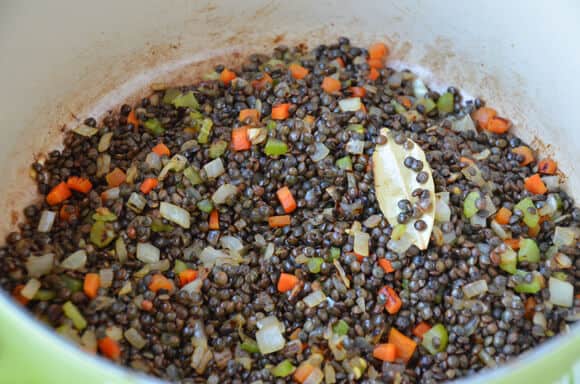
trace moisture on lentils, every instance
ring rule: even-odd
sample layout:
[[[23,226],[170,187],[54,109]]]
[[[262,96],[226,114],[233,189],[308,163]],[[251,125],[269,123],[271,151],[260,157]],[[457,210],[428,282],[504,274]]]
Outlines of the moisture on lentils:
[[[237,69],[219,65],[199,82],[174,88],[155,83],[151,95],[135,105],[121,105],[98,121],[90,117],[65,134],[64,149],[48,153],[32,165],[31,171],[42,199],[24,209],[24,221],[0,249],[0,285],[33,314],[85,350],[98,353],[132,369],[172,381],[195,383],[373,382],[433,383],[456,379],[501,364],[567,330],[579,315],[580,210],[560,186],[557,162],[535,151],[510,132],[510,122],[480,100],[463,100],[458,88],[432,91],[410,70],[397,71],[387,66],[388,48],[379,42],[367,48],[354,47],[346,37],[314,48],[278,46],[271,55],[252,54]],[[386,145],[388,138],[378,133],[384,127],[392,131],[394,141],[408,151],[419,144],[432,171],[436,197],[420,187],[393,202],[401,210],[396,222],[387,222],[378,206],[371,159],[376,145]],[[424,163],[410,156],[397,166],[422,185],[430,178]],[[432,235],[425,251],[412,244],[399,247],[405,225]],[[420,217],[435,203],[435,224],[431,229]]]

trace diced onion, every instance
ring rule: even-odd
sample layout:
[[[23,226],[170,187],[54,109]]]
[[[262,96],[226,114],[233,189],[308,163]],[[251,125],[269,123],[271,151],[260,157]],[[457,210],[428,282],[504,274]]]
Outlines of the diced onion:
[[[83,123],[79,125],[72,129],[73,132],[79,135],[86,137],[90,137],[94,135],[98,132],[98,128],[91,127]]]
[[[203,280],[199,278],[197,278],[192,281],[188,283],[180,289],[190,294],[194,293],[198,293],[201,292],[201,289],[203,285]]]
[[[344,112],[352,112],[357,111],[361,109],[362,105],[361,101],[359,97],[352,97],[354,98],[349,98],[343,99],[338,102],[339,104],[340,109]]]
[[[470,219],[470,223],[472,226],[476,226],[485,227],[487,223],[486,218],[479,215],[480,214],[474,214]]]
[[[173,156],[169,162],[165,165],[159,174],[158,177],[159,180],[163,180],[165,178],[169,171],[180,172],[184,169],[188,162],[184,156],[178,154]]]
[[[464,117],[458,120],[453,121],[452,126],[452,130],[458,132],[472,132],[477,133],[475,125],[470,115],[467,113]]]
[[[164,218],[179,225],[184,228],[190,228],[190,216],[189,212],[182,208],[170,203],[164,202],[160,202],[160,215]]]
[[[120,196],[120,188],[118,187],[113,187],[115,188],[111,188],[104,191],[101,195],[104,200],[115,200],[119,198]]]
[[[347,152],[359,155],[363,153],[364,151],[365,141],[352,139],[347,142],[346,147]]]
[[[221,158],[217,158],[203,166],[204,171],[205,171],[208,178],[216,178],[223,174],[224,174],[225,170]]]
[[[160,259],[160,250],[156,247],[149,243],[137,243],[136,257],[141,261],[148,264],[158,262]]]
[[[216,205],[220,204],[224,204],[229,198],[234,196],[236,195],[238,191],[236,187],[232,184],[224,184],[218,188],[214,193],[212,196],[212,200]]]
[[[28,272],[28,276],[33,277],[39,277],[49,273],[52,268],[54,260],[54,254],[50,253],[40,256],[30,256],[25,264]]]
[[[398,254],[404,254],[410,247],[413,243],[411,236],[407,235],[406,231],[400,238],[396,240],[392,238],[387,242],[387,248],[393,251]]]
[[[41,214],[37,229],[38,232],[44,232],[42,233],[50,232],[53,226],[56,216],[56,212],[51,211],[47,210],[43,210]]]
[[[369,228],[373,228],[377,227],[380,223],[382,219],[382,216],[378,214],[377,214],[369,216],[362,224],[366,227]]]
[[[449,205],[442,199],[436,199],[436,201],[435,220],[439,222],[440,223],[445,223],[450,221],[451,219],[451,211]]]
[[[326,363],[324,367],[324,379],[326,384],[332,384],[336,383],[336,379],[335,370],[331,363]]]
[[[549,285],[550,299],[549,301],[555,305],[566,307],[572,307],[574,299],[574,289],[573,285],[568,282],[557,279],[553,277],[549,277]]]
[[[115,244],[115,251],[120,263],[122,264],[126,262],[128,257],[126,245],[124,241],[122,236],[119,236],[116,241]]]
[[[108,153],[104,153],[97,157],[97,167],[96,176],[99,177],[106,175],[110,170],[111,161],[111,157]]]
[[[507,230],[495,220],[492,220],[490,225],[491,229],[495,232],[495,234],[503,240],[508,239],[512,237],[511,232]]]
[[[541,312],[535,312],[533,318],[533,324],[540,326],[541,328],[545,330],[547,327],[547,321],[545,315]]]
[[[84,268],[87,260],[87,256],[86,251],[81,249],[73,253],[61,262],[61,267],[66,269],[75,270]]]
[[[462,288],[462,289],[464,293],[467,298],[471,298],[486,293],[488,290],[488,286],[486,281],[482,279],[481,279],[465,285]]]
[[[248,131],[248,138],[252,144],[259,144],[263,143],[266,139],[268,135],[268,133],[267,129],[263,128],[249,128]]]
[[[99,271],[100,282],[100,286],[104,288],[108,288],[111,287],[114,275],[113,269],[109,268],[104,268]]]
[[[552,259],[554,263],[555,263],[557,268],[562,269],[566,269],[571,268],[572,264],[573,263],[571,258],[565,254],[559,252],[554,255]]]
[[[119,327],[115,326],[111,326],[111,327],[106,328],[105,332],[106,336],[107,336],[116,341],[118,341],[122,339],[123,335],[122,329]]]
[[[239,238],[232,236],[227,235],[222,237],[221,236],[220,242],[223,248],[227,249],[232,252],[234,253],[241,254],[244,248],[244,246],[242,242]]]
[[[124,336],[127,341],[135,348],[139,350],[143,348],[147,343],[147,342],[136,329],[132,328],[128,328],[124,333]]]
[[[326,295],[321,290],[317,290],[304,297],[303,301],[309,308],[315,307],[321,303],[326,300]]]
[[[266,317],[261,319],[257,321],[256,325],[258,329],[269,328],[267,327],[275,326],[279,328],[281,333],[285,331],[284,325],[278,320],[276,316],[268,316]]]
[[[239,265],[243,259],[238,255],[229,255],[222,251],[216,249],[210,246],[204,248],[199,256],[200,261],[204,264],[205,267],[212,267],[216,265],[230,264],[231,265]]]
[[[369,256],[369,249],[370,235],[367,233],[359,231],[355,231],[354,234],[354,244],[353,249],[356,254],[363,256]]]
[[[31,278],[25,285],[22,289],[20,293],[20,295],[30,300],[32,300],[38,291],[40,289],[41,285],[40,281],[35,278]]]
[[[264,252],[264,260],[268,260],[273,256],[275,249],[275,245],[271,242],[267,244],[265,249]]]
[[[484,160],[488,158],[491,154],[491,152],[488,148],[485,149],[479,153],[475,154],[473,154],[473,158],[478,161]]]
[[[97,148],[99,152],[104,152],[108,150],[110,146],[113,135],[113,132],[107,132],[102,135],[99,141],[98,146]]]
[[[315,150],[313,154],[311,155],[311,159],[313,162],[317,162],[322,160],[327,157],[330,151],[324,144],[320,143],[316,142],[318,143],[315,143]]]
[[[145,162],[149,168],[149,169],[154,170],[160,170],[162,165],[160,156],[156,153],[155,152],[152,152],[148,153],[145,159]]]
[[[87,351],[95,353],[97,350],[97,340],[94,331],[90,330],[86,330],[83,334],[80,340],[82,346],[85,351]]]
[[[285,340],[280,329],[277,325],[270,325],[261,329],[256,332],[256,341],[258,345],[259,350],[263,355],[271,353],[282,350],[285,345]]]
[[[542,180],[546,186],[548,190],[549,191],[553,192],[554,191],[558,191],[560,188],[560,181],[559,176],[555,175],[551,176],[545,176],[541,177]]]
[[[321,383],[324,378],[324,374],[320,368],[316,367],[310,374],[303,383],[304,384],[317,384]]]
[[[558,247],[567,246],[573,246],[575,242],[575,238],[578,236],[577,232],[573,229],[569,227],[563,227],[557,226],[555,229],[553,240],[554,245]]]
[[[339,274],[339,276],[343,283],[347,288],[350,288],[350,281],[346,275],[346,274],[339,261],[337,260],[339,259],[335,259],[333,262],[333,263],[337,270]]]
[[[132,292],[132,285],[130,281],[127,281],[121,288],[118,293],[118,296],[122,296],[128,294]]]
[[[551,216],[557,212],[558,210],[558,201],[555,196],[554,194],[549,194],[544,204],[538,211],[539,215],[542,216]]]
[[[417,78],[414,79],[412,84],[414,96],[417,98],[424,98],[425,96],[428,92],[428,90],[424,83],[421,79],[417,77]]]
[[[147,202],[145,198],[141,195],[139,193],[133,192],[130,196],[127,202],[127,207],[128,207],[132,210],[138,213],[142,212]]]

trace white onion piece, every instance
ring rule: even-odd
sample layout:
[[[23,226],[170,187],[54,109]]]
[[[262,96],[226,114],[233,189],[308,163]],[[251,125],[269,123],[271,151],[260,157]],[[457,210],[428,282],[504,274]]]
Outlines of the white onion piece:
[[[267,129],[263,128],[249,128],[248,131],[248,138],[252,144],[258,144],[263,143],[266,139],[268,135],[268,133]]]
[[[137,213],[141,213],[145,207],[147,200],[141,195],[139,193],[133,192],[130,196],[127,202],[126,206]]]
[[[324,374],[320,368],[316,367],[306,379],[302,384],[317,384],[321,383],[324,378]]]
[[[322,160],[327,157],[330,151],[324,144],[320,143],[316,142],[318,143],[315,143],[315,152],[311,155],[311,159],[313,162],[317,162]]]
[[[554,194],[549,194],[543,206],[538,210],[538,214],[541,216],[551,216],[555,214],[558,210],[558,202]]]
[[[364,151],[365,142],[361,140],[358,140],[352,139],[347,142],[346,147],[347,152],[358,155],[362,154]]]
[[[86,251],[81,249],[73,253],[61,262],[60,266],[65,269],[76,270],[84,268],[86,264],[87,260],[87,256]]]
[[[317,290],[304,297],[303,301],[309,308],[315,307],[321,303],[326,300],[326,295],[321,290]]]
[[[478,153],[474,154],[473,153],[473,158],[478,161],[484,160],[488,158],[491,154],[491,151],[487,148],[482,151]]]
[[[177,224],[184,228],[190,228],[190,216],[189,212],[182,208],[170,203],[164,202],[160,202],[160,215],[167,220]]]
[[[212,196],[212,201],[216,204],[223,204],[230,198],[236,195],[238,191],[236,187],[232,184],[223,184],[216,190]]]
[[[134,347],[139,350],[143,348],[147,343],[147,342],[136,329],[132,328],[129,328],[124,332],[124,336],[127,341]]]
[[[81,337],[80,341],[82,346],[85,351],[87,351],[95,353],[97,350],[97,345],[98,347],[96,336],[93,330],[86,330]]]
[[[163,259],[158,262],[149,264],[146,265],[148,266],[150,271],[155,271],[164,272],[170,269],[171,267],[170,261],[167,259]]]
[[[361,101],[359,97],[352,97],[354,98],[349,98],[343,99],[338,102],[340,107],[341,111],[346,112],[352,112],[357,111],[361,109],[362,105]]]
[[[564,253],[559,253],[559,252],[554,255],[552,259],[558,268],[562,269],[566,269],[571,268],[572,264],[572,259]]]
[[[436,194],[436,196],[437,200],[441,200],[445,202],[445,203],[449,205],[450,197],[450,193],[445,191],[444,192],[440,192]]]
[[[212,267],[216,265],[222,265],[226,264],[235,265],[239,265],[243,259],[238,255],[230,255],[222,251],[216,249],[210,246],[208,246],[202,250],[199,256],[200,261],[204,264],[205,267]]]
[[[472,226],[476,226],[485,227],[487,223],[486,218],[479,215],[480,214],[476,214],[470,218],[470,223]]]
[[[478,296],[487,292],[488,290],[488,286],[486,281],[482,279],[481,279],[465,285],[462,288],[462,289],[464,293],[467,298],[472,298]]]
[[[229,250],[230,251],[235,253],[240,254],[243,252],[244,246],[242,242],[239,238],[233,236],[227,235],[220,238],[220,242],[222,247]]]
[[[275,325],[271,325],[261,329],[256,332],[256,340],[259,349],[262,354],[267,354],[275,352],[283,349],[285,345],[285,340],[281,332],[279,327]]]
[[[136,257],[141,261],[148,264],[158,262],[160,259],[160,250],[156,247],[149,243],[138,243],[136,251]]]
[[[180,172],[184,169],[188,162],[184,156],[178,154],[173,156],[169,162],[165,165],[158,176],[159,181],[165,178],[169,171]]]
[[[105,268],[100,270],[99,269],[100,285],[100,286],[104,288],[108,288],[111,287],[114,275],[113,269],[109,268]]]
[[[265,249],[264,252],[264,260],[269,260],[274,254],[275,249],[275,245],[271,242],[267,244]]]
[[[56,212],[51,211],[47,210],[43,210],[41,214],[37,229],[38,232],[44,232],[42,233],[50,232],[53,226],[56,216]]]
[[[440,223],[445,223],[450,221],[451,219],[451,210],[448,204],[442,199],[436,199],[436,201],[435,220]]]
[[[72,129],[73,132],[79,135],[86,137],[90,137],[94,135],[98,132],[98,128],[91,127],[83,123],[79,125]]]
[[[387,248],[399,254],[404,254],[410,247],[413,243],[413,241],[411,237],[405,233],[399,240],[390,239],[387,244]]]
[[[570,307],[573,305],[574,297],[574,289],[573,285],[568,282],[557,279],[553,277],[549,277],[549,287],[550,297],[549,301],[555,305],[566,307]]]
[[[369,256],[369,249],[370,235],[367,233],[359,231],[355,231],[354,234],[354,244],[353,249],[356,254],[363,256]]]
[[[113,135],[113,132],[107,132],[102,135],[99,141],[98,146],[97,148],[99,152],[104,152],[108,150],[110,146]]]
[[[254,243],[258,248],[262,248],[266,246],[266,241],[263,235],[259,234],[256,234],[254,238],[255,238],[255,242]]]
[[[535,312],[533,318],[533,324],[537,325],[541,327],[545,330],[547,327],[547,321],[545,315],[541,312]]]
[[[453,121],[452,126],[452,130],[458,132],[467,132],[471,131],[472,132],[477,133],[475,125],[470,115],[466,114],[464,117],[458,120]]]
[[[492,220],[490,225],[491,229],[495,232],[495,234],[503,240],[508,239],[512,237],[511,232],[512,231],[507,230],[495,220]]]
[[[203,170],[205,171],[208,178],[216,178],[223,174],[224,174],[225,170],[221,158],[217,158],[203,166]]]
[[[556,226],[553,241],[554,245],[558,247],[567,246],[573,246],[575,242],[575,238],[578,236],[575,230],[569,227],[564,227]]]
[[[122,264],[126,262],[128,257],[126,245],[124,241],[122,236],[120,236],[116,239],[115,244],[115,251],[120,263]]]
[[[181,290],[186,292],[190,294],[194,293],[200,293],[203,285],[203,280],[199,278],[197,278],[182,287]]]
[[[267,328],[273,326],[275,326],[279,328],[281,333],[282,332],[286,332],[283,324],[278,320],[276,316],[268,316],[261,319],[256,322],[256,325],[258,329]]]
[[[548,190],[552,192],[560,189],[560,181],[559,176],[555,175],[551,176],[542,176],[541,178]]]
[[[382,219],[382,216],[379,214],[369,216],[362,224],[366,227],[369,228],[373,228],[377,227],[380,223]]]
[[[41,286],[41,282],[35,278],[31,278],[31,279],[27,281],[27,282],[20,292],[20,295],[30,300],[32,300]]]
[[[108,189],[101,194],[101,197],[105,200],[115,200],[119,198],[120,196],[120,189],[119,187],[116,187]]]
[[[132,292],[132,285],[130,281],[127,281],[121,288],[118,293],[118,296],[122,296],[128,294]]]
[[[424,83],[421,79],[417,77],[417,78],[414,79],[412,84],[414,96],[417,98],[424,98],[425,96],[428,92],[428,90]]]
[[[326,384],[334,384],[336,383],[336,379],[335,370],[331,363],[326,363],[324,367],[324,379]]]
[[[102,153],[97,159],[97,169],[96,176],[99,177],[106,175],[110,170],[111,160],[111,156],[106,153]]]
[[[145,159],[145,163],[146,163],[150,170],[160,170],[162,165],[160,156],[156,153],[155,152],[151,152],[149,153],[148,153]]]
[[[28,272],[28,276],[33,277],[39,277],[43,275],[48,274],[51,270],[53,265],[54,259],[54,254],[50,253],[40,256],[30,256],[25,264]]]
[[[111,327],[106,328],[105,332],[106,336],[107,336],[116,341],[118,341],[122,339],[123,335],[122,329],[119,327],[115,326],[111,326]]]

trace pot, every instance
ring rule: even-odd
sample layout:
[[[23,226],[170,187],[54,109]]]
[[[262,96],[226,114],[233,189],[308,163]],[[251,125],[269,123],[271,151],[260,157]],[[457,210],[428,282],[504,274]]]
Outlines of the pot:
[[[546,2],[534,0],[525,3],[500,1],[475,2],[410,0],[358,1],[257,0],[237,1],[138,0],[85,2],[62,0],[47,2],[23,2],[7,0],[0,7],[0,85],[0,120],[2,131],[0,146],[0,168],[4,181],[0,186],[0,236],[4,235],[17,225],[21,209],[37,197],[27,171],[36,154],[59,146],[63,132],[85,116],[101,117],[108,110],[124,101],[134,102],[147,93],[150,82],[183,83],[191,82],[217,62],[233,65],[247,52],[268,51],[275,45],[304,43],[309,46],[345,35],[361,46],[377,40],[386,41],[391,47],[390,66],[413,68],[434,88],[453,85],[491,102],[502,116],[508,116],[514,123],[515,131],[535,147],[555,156],[567,178],[569,190],[580,200],[580,174],[578,168],[580,137],[576,131],[580,123],[576,102],[580,81],[580,54],[575,37],[580,36],[580,7],[565,0]],[[65,382],[102,383],[155,382],[152,378],[141,376],[79,351],[28,315],[5,295],[0,293],[0,383],[28,383]],[[559,336],[501,368],[469,377],[465,381],[476,383],[549,382],[580,379],[580,326],[574,326],[568,335]]]

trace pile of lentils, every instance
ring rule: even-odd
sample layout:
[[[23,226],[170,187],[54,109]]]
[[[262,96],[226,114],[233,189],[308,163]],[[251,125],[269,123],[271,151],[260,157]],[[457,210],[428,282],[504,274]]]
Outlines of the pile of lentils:
[[[251,54],[236,70],[219,65],[199,83],[173,88],[153,84],[152,94],[133,106],[125,104],[98,121],[91,117],[64,135],[64,149],[51,151],[31,166],[42,199],[26,208],[18,231],[10,233],[0,251],[0,285],[37,317],[86,349],[98,352],[125,366],[178,383],[279,383],[303,381],[291,373],[314,354],[323,357],[316,362],[328,382],[364,382],[433,383],[456,379],[504,363],[567,329],[577,317],[580,300],[576,295],[571,307],[552,305],[547,281],[555,276],[579,291],[579,243],[556,248],[557,255],[568,256],[561,264],[547,258],[557,226],[575,228],[580,225],[580,212],[569,195],[556,185],[543,195],[527,192],[524,180],[538,172],[537,159],[527,162],[521,148],[530,148],[512,133],[452,129],[454,122],[484,107],[482,99],[464,100],[455,86],[440,93],[428,89],[418,104],[412,72],[369,63],[369,49],[355,47],[344,36],[338,42],[313,48],[278,46],[271,55]],[[375,194],[371,160],[375,145],[387,139],[378,133],[383,126],[392,130],[401,144],[410,139],[420,145],[432,170],[436,193],[449,192],[450,220],[436,225],[428,248],[423,251],[414,246],[399,254],[388,247],[395,225],[382,216]],[[532,211],[542,209],[551,193],[560,202],[556,219],[543,220],[533,238],[542,254],[540,262],[517,264],[523,274],[511,274],[500,268],[497,253],[505,249],[504,241],[489,225],[477,226],[464,216],[464,201],[468,193],[482,187],[461,170],[474,163],[493,192],[488,194],[496,208],[504,207],[514,213],[503,227],[513,238],[530,237],[516,204],[529,197]],[[286,347],[263,355],[254,341],[260,319],[274,315],[282,325]],[[411,358],[382,361],[373,355],[376,345],[386,342],[392,328],[418,344]],[[244,248],[240,259],[205,268],[198,255],[209,246],[222,251],[220,240],[227,235],[241,240]],[[413,329],[420,323],[443,325],[449,340],[433,339],[434,352],[426,349]],[[159,212],[163,202],[187,211],[191,226],[171,221]],[[235,150],[232,141],[233,128],[253,127],[250,149]],[[370,236],[368,257],[353,253],[353,224]],[[513,287],[536,276],[530,272],[539,273],[544,284],[537,293],[518,293]],[[328,345],[328,328],[343,334],[339,347],[346,354],[338,361]],[[195,271],[201,284],[191,292],[180,288],[182,270]],[[393,315],[385,310],[385,286],[391,287],[403,304]],[[288,215],[276,193],[288,186],[297,207]],[[467,299],[462,287],[482,279],[488,288],[481,295]],[[238,191],[220,204],[211,203],[214,192],[227,183]],[[139,243],[159,252],[151,267],[136,255]],[[337,102],[357,95],[365,106],[355,111],[343,111]],[[31,273],[30,258],[51,254],[51,265]],[[295,275],[297,283],[288,292],[277,289],[281,274]],[[191,362],[203,334],[207,340],[203,366]],[[329,93],[321,87],[325,76],[340,81],[340,90]],[[302,300],[319,289],[326,298],[311,308]],[[187,162],[171,168],[162,178],[158,173],[176,154]],[[210,178],[204,165],[219,158],[224,168]],[[401,223],[414,213],[409,201],[400,201]],[[72,267],[63,261],[79,250],[87,259]],[[365,141],[361,153],[351,154],[346,145],[351,140]],[[426,181],[422,165],[411,159],[404,163]],[[89,189],[66,183],[75,175],[92,183]],[[269,225],[270,217],[290,215],[290,224]],[[86,274],[98,274],[101,285],[90,288]],[[439,111],[438,102],[444,96],[452,101],[451,108]],[[259,114],[239,120],[240,110],[257,109]],[[275,108],[288,103],[287,116],[272,115]],[[157,179],[154,189],[143,189],[145,179]],[[478,210],[486,207],[486,199],[476,200]],[[33,290],[33,297],[23,297],[24,289]],[[266,142],[271,141],[276,148],[266,151]],[[61,192],[69,184],[70,196]],[[32,277],[41,284],[28,284]],[[388,269],[378,261],[388,260]],[[217,214],[217,225],[209,217]]]

